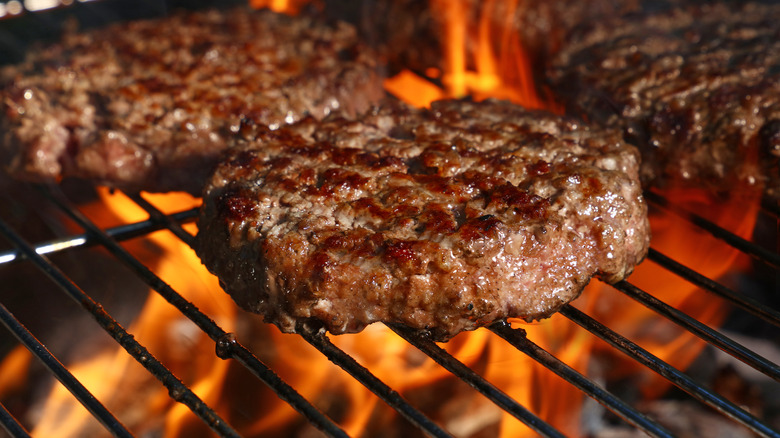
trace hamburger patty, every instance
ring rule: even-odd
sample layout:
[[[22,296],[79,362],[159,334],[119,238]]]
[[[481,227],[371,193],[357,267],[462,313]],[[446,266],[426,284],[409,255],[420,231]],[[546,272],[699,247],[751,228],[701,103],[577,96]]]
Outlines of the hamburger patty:
[[[165,18],[132,21],[90,31],[66,33],[60,42],[31,53],[23,64],[6,67],[2,73],[2,144],[0,150],[6,168],[15,176],[35,180],[54,180],[72,175],[122,189],[159,191],[180,190],[199,193],[220,152],[225,149],[242,121],[277,127],[309,115],[320,118],[336,111],[352,117],[383,96],[382,83],[376,72],[375,55],[361,43],[353,27],[342,22],[330,25],[307,16],[290,17],[266,11],[239,10],[180,12]]]
[[[597,23],[573,35],[564,46],[551,68],[552,88],[559,92],[570,111],[593,121],[621,129],[627,141],[638,146],[643,154],[642,176],[645,182],[661,185],[671,182],[707,187],[717,191],[732,189],[737,183],[765,187],[768,193],[780,196],[780,173],[777,168],[780,150],[780,4],[769,5],[736,2],[711,5],[678,7],[652,13],[630,15]]]
[[[452,100],[436,102],[430,110],[414,109],[392,102],[353,121],[333,116],[319,122],[311,118],[275,131],[261,130],[245,144],[230,150],[206,185],[195,248],[206,267],[220,278],[222,286],[242,308],[259,313],[286,332],[294,332],[299,323],[315,323],[335,334],[359,331],[374,321],[394,322],[430,332],[436,339],[445,340],[464,330],[471,330],[509,316],[532,320],[546,317],[577,296],[594,274],[611,283],[626,277],[647,253],[650,229],[638,179],[639,156],[635,149],[624,145],[616,133],[588,129],[576,121],[498,101],[473,102]]]

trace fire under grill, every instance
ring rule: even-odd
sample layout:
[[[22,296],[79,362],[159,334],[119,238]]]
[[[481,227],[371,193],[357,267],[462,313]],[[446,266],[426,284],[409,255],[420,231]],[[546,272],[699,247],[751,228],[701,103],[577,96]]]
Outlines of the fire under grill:
[[[176,407],[183,407],[218,436],[241,436],[241,422],[224,415],[220,406],[203,399],[193,385],[128,330],[148,292],[159,295],[211,342],[208,353],[246,370],[242,375],[268,388],[277,398],[297,412],[298,419],[327,436],[348,436],[336,410],[302,394],[301,386],[282,377],[286,373],[240,333],[225,328],[223,319],[193,302],[186,291],[177,288],[156,272],[147,255],[160,249],[143,245],[151,235],[165,234],[191,248],[198,205],[172,211],[163,201],[141,194],[121,194],[146,217],[116,224],[94,219],[95,211],[111,210],[89,187],[9,183],[0,178],[0,319],[7,330],[0,334],[0,366],[21,345],[29,351],[48,378],[53,378],[98,421],[105,433],[117,436],[143,435],[120,419],[126,416],[89,391],[86,384],[72,373],[70,349],[93,353],[106,345],[90,345],[94,336],[50,336],[51,331],[82,333],[66,319],[45,321],[51,315],[44,308],[47,301],[76,303],[72,310],[106,334],[109,348],[119,347],[165,389]],[[723,225],[683,200],[651,190],[645,194],[653,216],[680,222],[711,240],[722,242],[746,261],[739,274],[708,275],[690,267],[696,260],[674,256],[654,243],[646,260],[694,287],[697,302],[719,301],[729,314],[715,325],[691,315],[690,309],[658,298],[664,285],[646,289],[635,284],[633,277],[613,285],[600,285],[706,345],[701,351],[728,357],[729,363],[742,364],[774,388],[780,388],[780,360],[775,355],[780,337],[780,258],[778,234],[780,211],[776,202],[762,202],[751,239]],[[676,368],[641,341],[623,333],[624,326],[602,318],[603,312],[579,304],[583,297],[562,309],[554,318],[564,319],[603,349],[643,372],[668,383],[675,396],[758,436],[780,437],[780,399],[765,403],[764,413],[755,412],[723,388],[713,389],[709,380],[687,369]],[[559,378],[567,388],[588,399],[583,406],[625,429],[639,430],[653,436],[675,436],[678,432],[643,407],[631,380],[619,387],[605,384],[602,372],[584,372],[571,365],[571,356],[552,351],[529,335],[529,326],[500,321],[479,332],[505,348],[515,350]],[[426,412],[417,399],[409,397],[331,337],[307,326],[300,326],[298,335],[289,335],[280,339],[300,338],[333,365],[345,371],[351,381],[374,394],[379,401],[393,410],[404,424],[400,430],[436,437],[469,435]],[[542,436],[563,436],[567,434],[488,376],[427,336],[400,326],[390,325],[398,341],[432,361],[475,394],[480,394],[497,410]],[[65,2],[47,18],[27,16],[42,27],[25,29],[23,21],[1,23],[0,50],[11,48],[10,58],[23,54],[27,40],[47,38],[58,33],[64,8],[94,16],[95,10],[77,2]],[[35,427],[28,414],[33,401],[26,397],[0,398],[0,423],[10,436],[28,437]],[[165,13],[163,2],[129,2],[122,19]],[[113,293],[103,290],[115,286],[89,280],[118,271],[128,272],[116,282],[132,282],[144,286]],[[23,7],[46,2],[9,2],[1,10],[8,16],[22,13]],[[0,390],[15,378],[1,375],[9,369],[0,367]],[[126,307],[116,294],[137,294]],[[38,223],[45,233],[30,232],[27,222]],[[114,12],[97,11],[101,19],[112,19]],[[550,396],[545,388],[537,389],[536,399]],[[655,334],[657,344],[665,343],[665,331]],[[48,339],[66,339],[64,343],[49,345]],[[686,233],[681,235],[679,245],[688,245]],[[81,271],[71,269],[74,259]],[[225,294],[219,290],[209,290],[209,294]],[[773,349],[762,348],[764,339]],[[41,392],[30,389],[19,393]]]
[[[342,428],[281,378],[273,368],[263,362],[233,334],[228,332],[160,278],[137,257],[122,246],[121,242],[164,230],[188,245],[192,245],[193,235],[181,226],[196,219],[197,208],[165,214],[141,195],[127,195],[148,214],[148,219],[103,229],[85,216],[58,186],[35,186],[36,202],[45,213],[51,205],[84,230],[80,233],[66,235],[42,242],[29,242],[3,218],[0,222],[0,231],[14,248],[0,253],[0,271],[14,270],[23,263],[32,265],[86,312],[130,355],[167,388],[171,398],[184,405],[220,436],[239,436],[235,429],[141,344],[98,302],[51,261],[54,255],[95,247],[105,250],[116,263],[123,264],[213,340],[217,357],[238,362],[273,391],[315,427],[330,436],[347,436]],[[650,371],[658,374],[691,397],[761,436],[780,436],[776,428],[696,380],[572,305],[566,305],[560,314]],[[654,436],[672,436],[671,432],[652,418],[604,388],[600,383],[578,372],[528,338],[522,328],[513,328],[505,321],[490,326],[488,330],[551,371],[632,426]],[[563,436],[559,431],[424,335],[399,326],[390,326],[392,331],[528,427],[545,436]],[[775,381],[780,381],[780,365],[748,347],[654,297],[652,291],[645,291],[626,280],[613,286],[616,290]],[[458,431],[448,431],[428,417],[349,354],[332,343],[327,335],[301,327],[301,337],[425,434],[432,436],[450,436]],[[131,432],[97,399],[68,370],[4,304],[0,302],[0,316],[6,329],[37,358],[110,433],[117,436],[132,436]],[[754,320],[753,326],[767,326],[777,334],[780,323],[779,309],[690,269],[655,249],[650,249],[649,260],[678,275],[716,297],[742,310]],[[780,255],[757,244],[743,239],[655,193],[646,193],[650,205],[677,215],[750,255],[777,275]],[[2,405],[0,420],[11,436],[29,436],[23,422]],[[768,206],[761,212],[776,224],[778,211]],[[10,203],[3,208],[4,216],[18,207]]]

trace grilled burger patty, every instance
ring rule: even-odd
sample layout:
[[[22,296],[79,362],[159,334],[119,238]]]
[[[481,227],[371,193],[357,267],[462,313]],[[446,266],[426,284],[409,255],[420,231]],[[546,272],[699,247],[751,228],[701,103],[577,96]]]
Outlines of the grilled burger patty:
[[[206,185],[195,248],[205,265],[219,277],[223,287],[243,309],[259,313],[286,332],[294,332],[298,323],[316,323],[334,334],[356,332],[376,321],[394,322],[430,332],[439,341],[506,317],[545,318],[576,297],[594,274],[611,283],[626,277],[647,252],[650,231],[638,178],[639,155],[634,148],[624,145],[616,132],[589,130],[579,122],[497,101],[474,102],[453,100],[436,102],[430,110],[414,109],[393,102],[352,121],[332,116],[320,122],[310,118],[274,131],[261,131],[247,144],[231,149]]]
[[[3,110],[0,125],[3,131],[0,153],[9,172],[18,177],[35,180],[51,180],[69,176],[80,177],[122,189],[159,191],[184,190],[198,194],[219,153],[226,147],[242,121],[277,127],[309,115],[320,118],[337,111],[350,116],[365,110],[384,93],[377,73],[375,55],[360,42],[354,27],[341,23],[327,24],[304,15],[296,17],[238,8],[226,11],[179,12],[168,17],[115,24],[102,29],[67,33],[59,43],[31,53],[26,62],[5,68],[0,76]]]
[[[707,187],[717,190],[729,190],[739,183],[765,187],[768,193],[780,196],[780,173],[777,168],[780,152],[780,4],[769,5],[734,3],[678,7],[654,13],[636,14],[597,23],[573,35],[564,45],[551,69],[552,86],[562,97],[572,111],[593,121],[622,129],[627,141],[641,148],[643,155],[642,176],[647,183],[664,184],[670,181]]]

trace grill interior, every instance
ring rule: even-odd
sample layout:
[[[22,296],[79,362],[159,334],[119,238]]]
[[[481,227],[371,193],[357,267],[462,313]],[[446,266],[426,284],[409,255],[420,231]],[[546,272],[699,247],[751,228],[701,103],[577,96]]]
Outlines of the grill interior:
[[[0,274],[32,265],[35,272],[25,275],[46,276],[54,287],[49,292],[68,296],[137,361],[167,388],[172,398],[185,405],[220,436],[237,436],[237,432],[122,327],[121,318],[111,314],[52,260],[68,254],[84,257],[79,252],[106,250],[113,262],[123,265],[176,308],[214,341],[216,355],[223,359],[237,361],[316,427],[330,436],[346,436],[340,426],[299,394],[232,334],[227,332],[154,273],[135,255],[122,246],[122,242],[141,238],[157,231],[171,233],[190,246],[193,236],[181,226],[196,219],[196,208],[166,214],[139,195],[128,195],[138,206],[148,212],[149,219],[102,229],[80,212],[78,205],[57,186],[30,186],[28,196],[5,195],[2,212],[17,212],[31,202],[46,215],[55,211],[77,224],[84,231],[60,236],[45,241],[29,242],[8,222],[14,220],[4,213],[0,231],[13,248],[0,253]],[[659,374],[687,394],[762,436],[780,436],[774,426],[755,416],[611,329],[575,307],[567,304],[561,314],[649,370]],[[633,426],[652,435],[671,436],[671,432],[592,379],[579,373],[526,337],[523,328],[512,328],[506,323],[496,323],[489,330],[546,367]],[[29,349],[64,386],[115,436],[130,436],[130,432],[70,374],[60,359],[50,352],[8,307],[18,306],[18,291],[4,290],[0,315],[5,326],[15,339]],[[397,326],[391,326],[394,332],[503,409],[542,435],[558,437],[561,433],[422,334]],[[644,291],[631,284],[630,279],[616,284],[614,288],[772,379],[780,382],[780,366],[755,351],[655,298],[652,291]],[[335,346],[326,335],[304,330],[301,336],[331,361],[346,371],[425,434],[433,436],[448,436],[458,431],[448,431],[426,416],[347,353]],[[776,305],[753,298],[745,291],[731,288],[698,273],[652,248],[649,259],[686,278],[719,299],[726,300],[751,318],[748,325],[776,339],[780,318]],[[759,263],[767,265],[776,275],[780,259],[778,253],[742,239],[656,194],[647,193],[651,205],[672,211],[754,256]],[[3,406],[1,422],[11,436],[26,436],[24,422]],[[763,214],[777,223],[777,213],[764,210]]]
[[[68,351],[98,348],[73,339],[50,351],[39,338],[50,339],[46,323],[64,332],[73,329],[61,320],[41,321],[49,316],[44,304],[67,302],[80,317],[92,320],[167,389],[171,398],[187,407],[218,436],[240,436],[234,425],[206,402],[123,328],[131,323],[150,288],[166,300],[214,342],[214,354],[223,359],[236,362],[298,412],[311,426],[329,436],[348,436],[340,424],[278,375],[281,371],[259,359],[261,355],[219,325],[214,316],[200,310],[143,262],[136,246],[127,246],[157,232],[171,234],[191,247],[193,236],[184,226],[195,221],[197,208],[171,212],[138,194],[127,194],[134,204],[147,213],[148,219],[116,225],[97,224],[81,211],[83,206],[94,201],[91,188],[69,182],[62,186],[30,185],[1,181],[0,231],[5,241],[0,244],[0,317],[7,330],[0,336],[0,354],[7,355],[15,345],[23,344],[68,391],[114,436],[134,436],[132,432],[63,365],[70,360]],[[750,256],[753,264],[749,278],[710,279],[685,265],[690,261],[673,259],[652,246],[647,262],[653,262],[703,289],[699,292],[727,302],[733,316],[726,320],[725,330],[715,329],[654,297],[654,290],[643,290],[631,283],[631,278],[612,286],[616,291],[640,303],[657,314],[775,382],[780,384],[780,364],[744,342],[744,334],[776,344],[780,334],[780,301],[777,296],[780,267],[777,203],[763,203],[753,240],[745,240],[682,204],[651,191],[646,198],[655,212],[679,218]],[[675,368],[575,305],[566,305],[560,314],[644,369],[670,381],[685,398],[704,405],[760,436],[780,436],[777,412],[757,416],[684,371]],[[654,436],[673,436],[673,432],[622,395],[608,389],[595,377],[583,375],[527,337],[525,330],[501,321],[484,330],[538,362],[630,426]],[[302,326],[300,337],[398,413],[413,428],[428,436],[450,436],[460,434],[438,423],[323,334]],[[563,436],[562,432],[533,414],[532,410],[446,351],[444,346],[402,326],[390,326],[397,335],[532,430],[544,436]],[[98,277],[108,267],[122,266],[127,275],[112,281],[137,283],[138,297],[112,296],[113,282],[91,284],[84,279]],[[29,425],[17,406],[0,405],[0,422],[10,436],[28,436]],[[7,59],[24,52],[18,32],[13,39],[4,34],[3,43],[15,49]],[[158,2],[144,2],[139,16],[164,11]],[[43,27],[45,34],[56,31],[56,27]],[[100,13],[104,18],[113,19],[116,14]]]

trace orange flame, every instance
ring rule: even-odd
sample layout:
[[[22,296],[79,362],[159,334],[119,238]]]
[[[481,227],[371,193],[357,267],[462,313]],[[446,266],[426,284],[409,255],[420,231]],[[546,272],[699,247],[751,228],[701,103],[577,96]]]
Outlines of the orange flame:
[[[562,112],[562,108],[551,100],[542,98],[534,80],[533,71],[519,32],[513,22],[518,10],[518,0],[474,2],[469,0],[431,0],[431,9],[436,17],[440,18],[444,36],[442,51],[444,58],[443,72],[440,79],[445,89],[438,89],[423,77],[406,70],[387,80],[385,84],[387,90],[408,103],[418,106],[429,106],[432,101],[446,97],[455,98],[470,96],[477,100],[492,98],[509,100],[530,109],[547,109],[558,113]],[[497,14],[506,17],[501,23],[493,19]]]
[[[292,15],[298,14],[303,6],[313,2],[312,0],[250,0],[250,7],[257,9],[267,8],[276,12]]]
[[[206,404],[213,404],[219,399],[228,364],[213,354],[213,343],[197,326],[156,293],[151,293],[138,319],[127,330],[156,357],[189,386]],[[168,412],[164,428],[170,436],[187,436],[182,432],[182,426],[193,421],[191,411],[169,398],[167,390],[121,348],[103,350],[95,356],[72,365],[69,370],[98,399],[110,409],[124,412],[124,419],[134,423],[141,418],[157,418],[160,412]],[[151,235],[142,242],[132,242],[127,244],[136,255],[140,253],[154,269],[156,274],[178,291],[184,291],[185,297],[206,313],[218,315],[215,321],[226,330],[232,331],[236,322],[235,307],[229,298],[211,292],[220,288],[216,279],[201,268],[199,260],[189,247],[165,231]],[[63,386],[56,386],[43,407],[41,417],[32,433],[37,436],[81,436],[99,431],[100,427]],[[101,200],[84,208],[85,215],[100,221],[98,216],[108,208],[113,214],[109,221],[119,220],[125,224],[146,219],[145,213],[130,199],[102,188],[98,190]],[[153,202],[163,206],[171,212],[195,207],[200,202],[186,194],[146,196]],[[160,426],[153,424],[147,424],[142,427]]]
[[[351,435],[369,435],[372,427],[383,427],[396,413],[378,398],[298,336],[282,334],[273,326],[259,322],[258,317],[240,312],[188,247],[164,230],[142,241],[125,243],[137,257],[225,329],[239,333],[239,340],[308,400],[330,415]],[[435,13],[444,20],[445,62],[441,69],[424,72],[428,78],[441,78],[442,88],[425,77],[406,70],[384,82],[387,91],[418,107],[445,97],[503,98],[527,107],[562,112],[561,108],[539,95],[519,32],[511,23],[519,7],[519,0],[505,0],[499,15],[497,0],[481,2],[430,0]],[[213,342],[157,294],[152,292],[140,316],[128,329],[134,336],[214,409],[247,436],[273,435],[299,428],[300,416],[256,379],[233,381],[246,370],[213,355]],[[384,326],[376,324],[359,334],[331,337],[332,342],[446,428],[466,435],[496,427],[502,437],[537,436],[532,430],[479,395]],[[580,436],[583,393],[485,329],[460,334],[442,347],[524,406],[569,436]],[[117,348],[70,366],[70,370],[133,431],[163,430],[165,436],[206,435],[207,429],[187,408],[172,401],[164,388],[122,350]],[[573,305],[679,368],[685,368],[703,345],[690,334],[677,329],[651,311],[604,284],[594,281]],[[668,214],[652,215],[653,247],[713,279],[742,263],[737,251]],[[531,324],[512,322],[528,331],[528,338],[584,375],[596,352],[622,363],[619,372],[638,373],[640,368],[558,313],[547,320]],[[628,280],[705,323],[718,324],[723,317],[723,305],[653,262],[644,262]],[[63,388],[54,388],[34,433],[43,436],[83,435],[100,427]],[[671,191],[665,195],[717,218],[718,223],[744,237],[750,236],[759,203],[739,195],[719,205],[697,191]],[[146,219],[146,214],[126,198],[101,189],[101,202],[86,207],[85,213],[106,227],[105,208],[121,223]],[[19,349],[0,366],[0,395],[13,390],[16,382],[1,377],[24,368],[30,355]],[[196,206],[200,201],[183,195],[146,195],[147,199],[167,213]],[[250,5],[293,14],[298,12],[306,0],[252,0]],[[651,397],[659,394],[658,376],[650,376],[643,387]],[[116,387],[130,388],[131,397],[116,396]],[[497,15],[507,17],[502,21],[489,18]]]
[[[239,339],[309,401],[340,400],[339,424],[351,435],[362,435],[375,426],[376,418],[396,414],[369,391],[298,336],[282,334],[275,327],[260,322],[258,317],[238,311],[230,298],[220,290],[216,280],[204,270],[192,250],[166,231],[160,231],[141,241],[123,244],[148,259],[145,264],[226,330],[239,332]],[[240,426],[239,431],[249,437],[278,433],[300,422],[300,416],[259,382],[235,384],[230,378],[243,370],[214,356],[212,341],[156,293],[152,293],[138,319],[127,330],[222,416]],[[331,337],[333,342],[395,390],[411,400],[429,390],[437,397],[443,389],[455,392],[449,406],[421,407],[429,416],[441,416],[441,423],[450,430],[480,430],[498,423],[501,437],[536,436],[533,431],[480,396],[452,389],[464,384],[382,325],[372,325],[360,334]],[[485,329],[461,334],[442,346],[451,354],[558,429],[573,437],[580,434],[583,393]],[[118,348],[105,350],[68,368],[88,389],[134,431],[164,430],[166,436],[189,436],[207,433],[207,428],[186,407],[171,400],[166,390],[122,350]],[[574,305],[679,368],[687,366],[702,345],[689,334],[679,332],[649,310],[596,281]],[[653,215],[654,248],[714,279],[739,262],[736,251],[667,214]],[[514,323],[526,329],[529,339],[585,375],[593,354],[620,355],[559,314],[534,324]],[[719,323],[723,310],[693,286],[650,262],[640,265],[629,281],[706,323]],[[98,431],[100,427],[64,388],[56,387],[46,402],[34,433],[41,436],[77,436]],[[710,208],[721,225],[749,236],[757,208],[753,200],[735,196],[728,205],[714,206],[698,193],[687,191],[681,201],[702,211]],[[100,189],[102,200],[84,210],[92,218],[108,206],[116,217],[108,221],[133,222],[145,219],[145,213],[126,197]],[[168,213],[197,205],[199,201],[184,195],[146,196],[148,200]],[[30,355],[21,349],[2,363],[2,375],[25,367]],[[650,376],[645,387],[650,396],[658,393],[657,377]],[[13,390],[14,382],[0,379],[0,394]],[[619,372],[636,372],[640,367],[626,363]]]
[[[564,110],[552,101],[541,98],[534,82],[531,66],[518,31],[512,23],[519,6],[517,0],[481,2],[478,12],[468,8],[476,2],[431,0],[435,15],[443,18],[445,60],[441,77],[444,89],[434,86],[430,80],[406,70],[385,82],[386,89],[404,101],[419,106],[428,106],[436,99],[469,95],[477,99],[492,98],[507,99],[529,108],[540,108],[561,114]],[[584,396],[581,392],[527,356],[493,337],[487,337],[479,349],[490,358],[484,375],[514,398],[567,435],[578,436],[582,433],[580,415]],[[605,284],[593,281],[574,305],[621,334],[633,340],[673,366],[684,370],[699,353],[704,342]],[[672,215],[659,212],[651,216],[654,248],[710,278],[717,278],[741,266],[740,252]],[[529,339],[585,375],[594,353],[609,356],[611,361],[621,362],[619,373],[650,372],[560,315],[555,315],[547,320],[533,324],[514,323],[526,329]],[[645,261],[628,280],[668,304],[711,326],[719,325],[725,314],[725,304],[655,263]],[[669,190],[665,196],[712,217],[725,228],[745,238],[749,238],[760,206],[754,189],[734,192],[739,194],[723,203],[697,190]],[[501,417],[501,436],[536,436],[527,427],[507,414]],[[661,377],[651,373],[641,386],[648,397],[657,396],[668,387]],[[455,339],[470,339],[478,333],[462,333]],[[495,15],[506,17],[503,21],[491,20]],[[499,5],[503,15],[496,14]]]
[[[650,215],[653,234],[652,246],[662,254],[685,265],[708,278],[718,279],[729,273],[745,272],[749,267],[747,256],[725,242],[714,237],[697,226],[670,212]],[[639,304],[621,295],[617,298],[606,300],[606,304],[597,310],[599,316],[610,313],[609,319],[611,328],[632,338],[645,348],[677,368],[684,369],[698,356],[705,343],[693,335],[649,311]],[[693,284],[651,261],[647,261],[638,267],[630,278],[631,282],[640,288],[653,294],[656,298],[712,327],[716,327],[722,322],[728,307],[724,301],[716,299]],[[760,207],[761,190],[751,187],[737,187],[727,199],[716,199],[712,194],[696,189],[670,189],[662,193],[665,197],[693,212],[711,220],[720,226],[745,239],[750,239]],[[667,388],[657,376],[647,376],[643,387],[647,397],[657,397]],[[613,308],[620,308],[621,312],[614,312]]]

